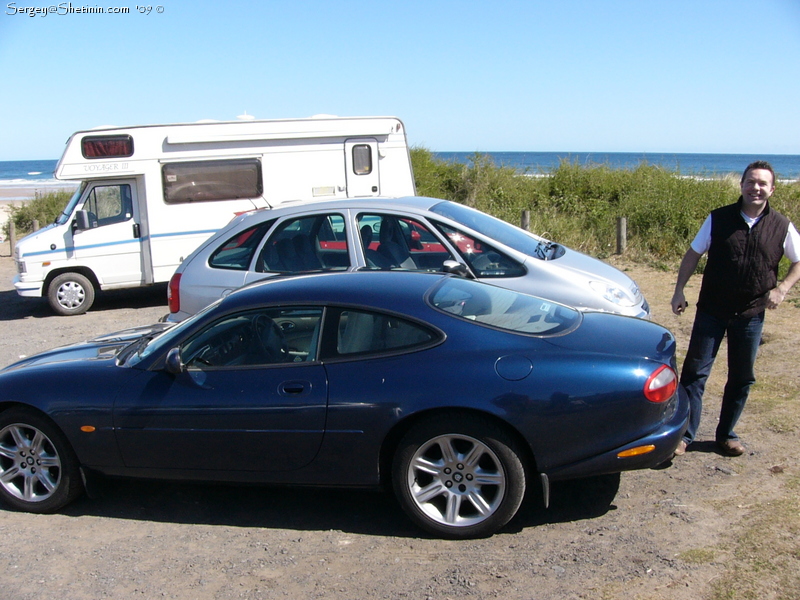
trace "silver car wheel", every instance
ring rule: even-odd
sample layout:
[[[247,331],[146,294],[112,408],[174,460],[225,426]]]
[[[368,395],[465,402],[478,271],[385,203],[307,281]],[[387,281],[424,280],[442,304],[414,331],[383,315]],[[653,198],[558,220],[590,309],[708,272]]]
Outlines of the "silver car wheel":
[[[41,431],[31,426],[15,423],[7,426],[0,431],[0,484],[5,492],[11,496],[27,503],[35,503],[48,500],[58,490],[62,473],[61,459],[52,441]]]
[[[464,435],[449,434],[434,438],[419,448],[412,458],[407,473],[407,484],[412,499],[420,511],[439,524],[460,527],[467,527],[481,523],[495,513],[505,497],[506,477],[500,459],[487,445],[475,438]]]

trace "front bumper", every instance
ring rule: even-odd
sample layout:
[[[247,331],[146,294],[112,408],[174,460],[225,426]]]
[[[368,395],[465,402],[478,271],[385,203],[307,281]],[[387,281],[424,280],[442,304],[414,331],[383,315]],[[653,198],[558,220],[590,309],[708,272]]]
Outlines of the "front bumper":
[[[42,297],[42,291],[43,281],[35,281],[31,282],[27,281],[22,281],[20,274],[14,275],[13,282],[14,286],[18,294],[23,297]]]

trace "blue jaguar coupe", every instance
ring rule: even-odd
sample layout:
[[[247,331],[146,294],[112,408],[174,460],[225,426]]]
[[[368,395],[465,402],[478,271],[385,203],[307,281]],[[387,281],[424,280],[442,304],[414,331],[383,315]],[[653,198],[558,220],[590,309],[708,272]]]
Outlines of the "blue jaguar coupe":
[[[550,482],[657,466],[671,457],[687,424],[688,404],[676,381],[674,337],[665,328],[645,320],[605,313],[582,312],[555,302],[455,276],[431,273],[369,271],[350,273],[322,273],[270,279],[240,289],[177,325],[163,324],[114,334],[29,357],[0,371],[0,499],[15,509],[44,513],[59,510],[81,494],[87,474],[158,479],[391,488],[411,520],[434,535],[451,538],[491,536],[515,517],[528,488],[541,489],[547,506]]]

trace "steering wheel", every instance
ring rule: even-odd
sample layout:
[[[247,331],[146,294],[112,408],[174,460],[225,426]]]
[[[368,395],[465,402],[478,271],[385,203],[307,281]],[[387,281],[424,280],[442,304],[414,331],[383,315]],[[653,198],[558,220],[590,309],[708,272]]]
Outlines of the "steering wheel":
[[[283,331],[275,321],[265,315],[261,314],[255,317],[254,322],[254,326],[258,343],[268,363],[277,363],[284,362],[288,354],[288,348]]]

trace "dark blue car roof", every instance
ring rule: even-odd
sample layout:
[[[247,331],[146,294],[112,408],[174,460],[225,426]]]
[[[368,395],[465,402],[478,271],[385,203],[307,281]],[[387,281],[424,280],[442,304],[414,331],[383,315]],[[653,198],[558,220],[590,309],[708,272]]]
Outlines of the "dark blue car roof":
[[[359,271],[355,272],[329,272],[271,278],[248,285],[227,297],[223,302],[229,309],[257,304],[300,303],[354,304],[379,308],[392,311],[417,312],[414,307],[421,307],[423,297],[428,290],[443,279],[452,276],[444,274],[402,271]]]

